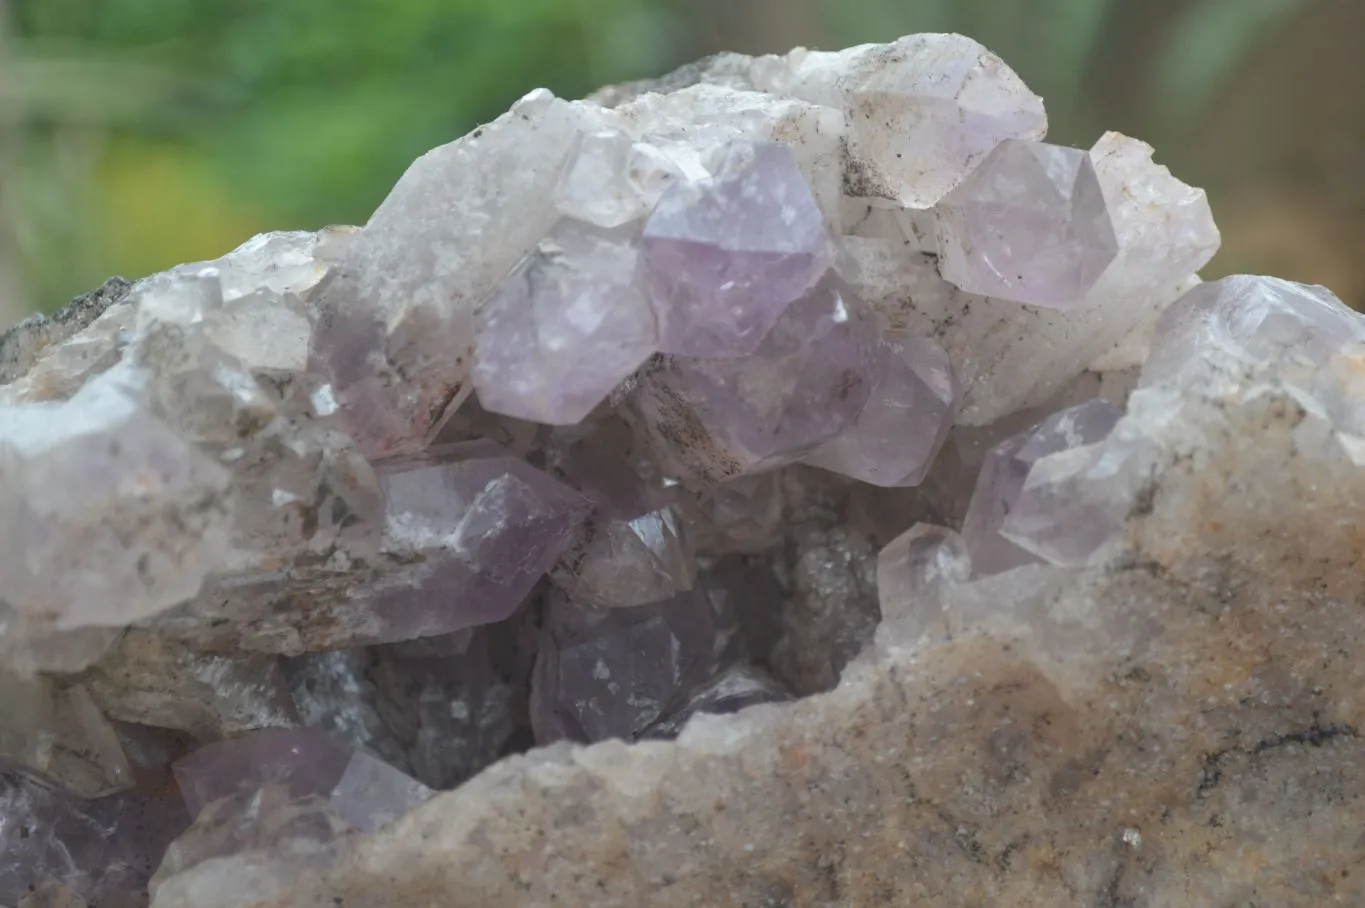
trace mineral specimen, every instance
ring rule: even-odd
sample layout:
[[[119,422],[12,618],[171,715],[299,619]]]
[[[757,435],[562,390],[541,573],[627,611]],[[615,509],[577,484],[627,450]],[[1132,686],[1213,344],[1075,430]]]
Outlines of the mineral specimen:
[[[501,118],[417,160],[364,228],[266,235],[229,254],[92,296],[51,321],[28,321],[0,342],[0,668],[0,899],[174,908],[429,905],[1203,905],[1360,903],[1364,623],[1359,565],[1365,494],[1365,322],[1323,289],[1245,275],[1199,283],[1219,238],[1202,193],[1175,180],[1140,142],[1110,132],[1087,152],[1043,144],[1043,105],[1001,61],[962,36],[924,35],[839,52],[715,58],[663,79],[571,102],[533,91]]]

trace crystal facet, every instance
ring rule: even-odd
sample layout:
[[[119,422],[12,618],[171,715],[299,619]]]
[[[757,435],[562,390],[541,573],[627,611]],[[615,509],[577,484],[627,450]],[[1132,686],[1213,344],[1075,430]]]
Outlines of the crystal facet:
[[[549,424],[575,424],[589,415],[617,385],[655,351],[658,335],[655,318],[644,289],[638,255],[630,231],[599,232],[571,222],[561,222],[476,310],[475,323],[478,351],[472,379],[483,408],[519,418]]]
[[[968,581],[971,574],[971,562],[965,544],[959,535],[950,529],[924,524],[917,524],[887,544],[878,555],[877,582],[884,627],[893,629],[896,634],[911,639],[917,638],[941,619],[947,590],[954,585]]]
[[[0,574],[5,578],[3,600],[17,611],[45,614],[59,628],[117,625],[153,615],[193,596],[225,552],[231,507],[225,496],[229,479],[227,472],[181,438],[116,387],[96,379],[65,403],[0,407]]]
[[[747,473],[760,472],[796,460],[852,424],[867,401],[877,372],[875,331],[864,317],[859,300],[837,280],[827,279],[790,307],[755,351],[747,358],[732,360],[667,357],[645,370],[631,400],[656,444],[685,472],[716,482]]]
[[[775,143],[752,143],[731,148],[714,179],[692,183],[679,183],[663,196],[644,228],[643,250],[661,326],[660,349],[667,353],[698,357],[738,357],[754,352],[790,303],[806,295],[830,264],[829,240],[820,211],[788,148]]]
[[[507,618],[570,543],[573,532],[588,515],[591,503],[562,483],[514,458],[492,442],[471,442],[428,451],[421,459],[396,464],[381,476],[388,507],[392,551],[408,553],[419,563],[380,582],[361,595],[386,627],[385,639],[402,639],[454,631]]]
[[[933,206],[995,147],[1005,139],[1040,139],[1047,129],[1043,104],[1005,63],[969,37],[949,34],[910,35],[888,44],[867,44],[836,52],[793,52],[786,60],[789,67],[764,68],[754,74],[764,88],[844,110],[850,129],[848,172],[844,181],[859,190],[851,194],[892,198],[913,209]]]
[[[1117,255],[1118,246],[1094,166],[1084,150],[1009,139],[997,147],[967,179],[951,191],[936,207],[940,272],[946,280],[967,292],[1044,306],[1068,307],[1082,299]]]
[[[177,761],[173,771],[190,814],[195,817],[216,800],[251,794],[268,786],[280,786],[292,800],[321,797],[333,813],[356,829],[373,829],[393,821],[430,796],[431,790],[372,756],[351,750],[326,733],[315,729],[271,729],[208,745]]]
[[[663,602],[599,611],[584,609],[558,596],[550,602],[533,684],[532,719],[539,744],[565,739],[589,743],[613,737],[634,740],[712,673],[715,642],[714,616],[705,595],[695,590]]]
[[[998,573],[1037,560],[1036,556],[1001,535],[1001,528],[1010,518],[1033,468],[1043,459],[1098,443],[1106,437],[1121,417],[1122,411],[1108,401],[1095,399],[1057,413],[1031,429],[1000,443],[990,451],[982,468],[963,524],[962,533],[976,576]]]
[[[806,463],[879,486],[912,486],[920,484],[951,429],[960,393],[947,354],[933,341],[926,338],[886,339],[879,348],[877,376],[865,405],[850,427],[803,459]]]
[[[91,800],[80,799],[12,774],[0,774],[0,901],[13,905],[42,885],[55,883],[67,885],[92,905],[108,908],[141,908],[146,905],[146,886],[171,841],[190,824],[181,799],[173,794],[123,794]]]

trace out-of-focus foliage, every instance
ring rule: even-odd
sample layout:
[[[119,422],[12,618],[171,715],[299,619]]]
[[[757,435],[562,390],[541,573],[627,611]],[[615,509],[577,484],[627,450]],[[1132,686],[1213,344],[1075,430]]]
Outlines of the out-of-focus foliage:
[[[12,46],[0,104],[24,125],[14,163],[21,261],[34,297],[55,302],[114,271],[137,273],[221,251],[258,229],[363,221],[413,157],[503,110],[517,96],[542,83],[567,96],[582,95],[603,81],[631,78],[675,65],[688,48],[674,43],[677,23],[664,12],[637,0],[154,0],[19,0],[12,11]]]
[[[9,47],[0,63],[0,134],[0,203],[12,222],[7,231],[31,298],[47,308],[114,273],[141,274],[181,261],[217,255],[257,230],[362,222],[413,157],[495,115],[525,91],[541,84],[572,98],[604,83],[659,73],[692,57],[737,43],[748,49],[782,50],[799,22],[795,38],[826,47],[891,38],[912,31],[958,31],[974,36],[1006,58],[1047,99],[1056,139],[1088,142],[1113,111],[1096,112],[1095,74],[1124,42],[1128,23],[1150,5],[1166,11],[1149,87],[1172,122],[1195,115],[1264,35],[1309,0],[817,0],[10,0]],[[728,24],[747,17],[750,33],[745,41]]]

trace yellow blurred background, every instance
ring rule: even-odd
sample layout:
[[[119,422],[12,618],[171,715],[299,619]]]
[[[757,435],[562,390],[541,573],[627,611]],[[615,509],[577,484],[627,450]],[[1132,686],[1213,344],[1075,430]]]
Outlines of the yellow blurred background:
[[[797,45],[832,48],[919,31],[957,31],[973,36],[1004,57],[1048,102],[1054,141],[1087,146],[1108,127],[1148,140],[1178,176],[1209,189],[1226,243],[1211,272],[1258,271],[1327,284],[1350,304],[1365,304],[1365,0],[345,0],[0,0],[0,324],[33,309],[51,309],[114,273],[133,278],[184,261],[214,257],[258,231],[363,222],[412,158],[495,114],[539,84],[572,98],[606,83],[653,75],[714,51],[779,52]]]

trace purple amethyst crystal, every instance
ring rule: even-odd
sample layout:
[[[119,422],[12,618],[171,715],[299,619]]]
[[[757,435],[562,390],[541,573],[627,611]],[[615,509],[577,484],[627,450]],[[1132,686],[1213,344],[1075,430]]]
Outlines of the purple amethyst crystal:
[[[430,789],[374,757],[352,750],[330,735],[317,729],[269,729],[208,745],[175,762],[173,770],[188,809],[196,818],[209,805],[222,799],[240,797],[273,785],[283,790],[292,801],[319,796],[330,811],[356,829],[373,829],[392,821],[431,795]]]
[[[533,678],[531,714],[537,742],[543,744],[563,739],[587,743],[612,738],[633,740],[709,678],[714,668],[716,637],[714,613],[704,593],[697,589],[666,601],[602,611],[580,608],[561,595],[552,595],[547,604],[544,630]]]
[[[737,357],[752,353],[789,305],[806,294],[830,265],[829,239],[819,207],[790,150],[781,144],[761,142],[733,145],[715,177],[708,181],[675,184],[660,200],[644,229],[644,253],[661,330],[660,347],[666,353],[702,357]]]
[[[550,573],[550,579],[577,604],[603,608],[637,605],[669,599],[692,588],[696,567],[692,536],[677,510],[668,503],[662,493],[639,475],[622,452],[611,445],[612,438],[595,432],[569,445],[556,457],[558,471],[593,503],[594,515],[578,530],[573,543]]]
[[[886,339],[879,349],[880,368],[867,403],[852,425],[804,459],[806,463],[879,486],[891,487],[919,485],[951,430],[960,394],[947,353],[935,342],[927,338]]]
[[[713,482],[790,463],[851,426],[867,401],[877,372],[876,330],[863,317],[862,304],[840,280],[830,277],[790,307],[750,357],[734,360],[669,357],[644,374],[631,400],[653,440],[680,469]]]
[[[602,231],[571,221],[562,221],[476,311],[477,360],[472,377],[481,404],[488,410],[545,424],[574,424],[585,418],[625,378],[655,352],[658,334],[655,316],[646,294],[633,233],[628,230]]]
[[[14,905],[30,892],[48,883],[64,883],[91,904],[106,908],[141,908],[147,904],[146,886],[172,840],[188,827],[190,819],[180,798],[171,793],[117,795],[91,800],[81,799],[8,772],[0,775],[0,903]]]
[[[1019,499],[1031,470],[1037,462],[1051,455],[1100,442],[1108,435],[1122,415],[1122,410],[1111,402],[1097,398],[1056,413],[1033,428],[996,445],[986,457],[964,519],[962,538],[970,556],[974,576],[984,576],[1038,561],[1037,557],[1003,536],[1000,532]]]
[[[946,280],[969,293],[1065,309],[1080,301],[1116,256],[1119,248],[1093,163],[1086,151],[1030,141],[1006,140],[936,206],[940,272]]]
[[[395,640],[446,633],[507,618],[571,542],[573,533],[591,511],[589,501],[557,480],[515,458],[492,442],[480,441],[431,448],[421,457],[387,464],[380,477],[388,503],[388,525],[394,554],[412,557],[414,565],[377,583],[363,594],[387,627],[382,639]]]

